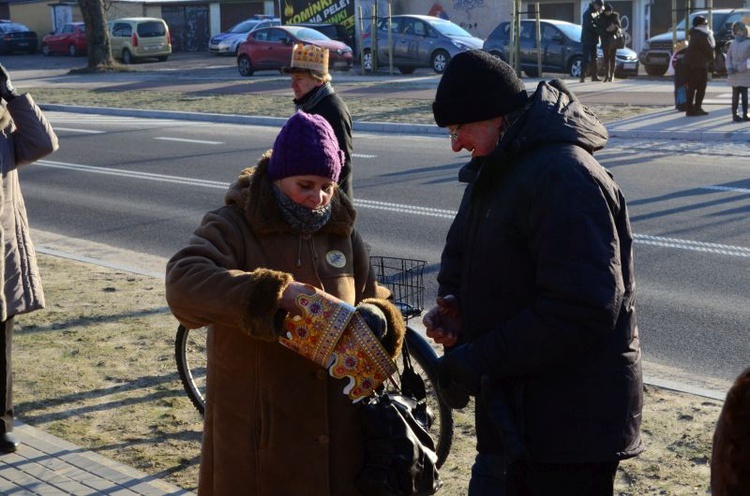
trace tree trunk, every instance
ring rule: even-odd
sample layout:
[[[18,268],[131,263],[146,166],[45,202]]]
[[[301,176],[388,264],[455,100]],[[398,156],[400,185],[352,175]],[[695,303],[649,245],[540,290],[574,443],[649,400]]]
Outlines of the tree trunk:
[[[112,66],[114,61],[111,52],[110,42],[107,28],[103,0],[78,0],[78,2],[86,28],[88,48],[87,52],[88,62],[88,67],[92,69],[103,66]]]

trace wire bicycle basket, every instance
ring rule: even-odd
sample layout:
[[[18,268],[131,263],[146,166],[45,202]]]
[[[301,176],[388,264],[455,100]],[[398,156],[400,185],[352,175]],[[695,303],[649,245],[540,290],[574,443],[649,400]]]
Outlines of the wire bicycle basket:
[[[422,260],[377,256],[371,256],[370,261],[376,275],[377,282],[390,290],[395,304],[399,309],[406,320],[421,314],[424,307],[424,293],[425,289],[423,275],[426,262]]]

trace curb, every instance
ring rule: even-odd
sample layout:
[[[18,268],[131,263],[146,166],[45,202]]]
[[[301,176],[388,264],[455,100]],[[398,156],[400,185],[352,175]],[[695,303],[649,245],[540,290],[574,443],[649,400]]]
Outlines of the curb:
[[[177,111],[95,107],[49,104],[37,104],[44,111],[71,112],[85,114],[105,114],[111,116],[118,116],[148,118],[154,118],[247,125],[261,125],[281,128],[287,119],[285,118],[257,116],[246,116],[234,114],[200,113],[193,113]],[[379,122],[363,122],[357,121],[352,124],[355,131],[366,132],[377,132],[403,134],[413,134],[443,136],[446,131],[434,125]]]

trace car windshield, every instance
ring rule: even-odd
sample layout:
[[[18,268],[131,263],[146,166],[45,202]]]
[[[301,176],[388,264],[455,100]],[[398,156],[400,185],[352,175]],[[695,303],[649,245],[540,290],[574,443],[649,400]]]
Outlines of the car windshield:
[[[575,24],[554,24],[561,31],[569,38],[576,42],[580,42],[581,38],[582,26]]]
[[[228,32],[231,33],[248,33],[257,25],[259,21],[255,20],[247,20],[238,24],[231,28]]]
[[[309,28],[301,28],[292,32],[294,35],[303,40],[323,41],[330,40],[330,38],[316,30]]]
[[[724,13],[720,13],[712,12],[712,25],[715,28],[723,24],[723,20],[728,14]],[[707,11],[702,11],[700,12],[695,12],[690,15],[690,22],[692,26],[692,21],[696,16],[700,15],[707,16]],[[686,20],[682,19],[676,26],[676,30],[681,31],[685,31],[685,24]]]
[[[16,23],[2,23],[0,26],[0,32],[27,32],[31,30],[24,25]]]
[[[440,33],[446,36],[453,36],[470,37],[474,36],[456,24],[452,22],[443,20],[432,20],[428,23]]]

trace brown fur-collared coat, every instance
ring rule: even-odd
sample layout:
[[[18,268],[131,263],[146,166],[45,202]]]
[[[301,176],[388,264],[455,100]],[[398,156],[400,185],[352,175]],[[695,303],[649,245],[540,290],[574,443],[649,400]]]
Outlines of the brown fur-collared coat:
[[[245,169],[226,194],[226,206],[208,213],[185,247],[169,260],[166,277],[167,300],[175,316],[187,327],[209,326],[208,344],[207,401],[205,414],[199,485],[199,495],[308,496],[357,496],[354,480],[363,462],[363,430],[356,406],[342,393],[343,381],[331,378],[325,369],[278,344],[273,322],[281,294],[292,279],[313,285],[352,305],[367,299],[375,303],[389,316],[389,335],[395,339],[385,346],[397,354],[403,338],[403,327],[396,309],[385,301],[376,299],[376,285],[366,246],[354,228],[355,212],[345,195],[334,194],[331,221],[311,236],[294,233],[279,215],[266,174],[269,155],[263,156],[256,169]]]
[[[711,462],[711,495],[716,496],[742,496],[747,494],[750,489],[750,368],[746,368],[737,378],[728,393],[714,432]]]
[[[4,109],[0,109],[0,164],[2,168],[2,186],[0,190],[0,251],[0,276],[3,282],[3,290],[0,294],[0,321],[5,321],[9,317],[43,308],[45,303],[41,279],[37,265],[35,250],[31,240],[25,205],[18,177],[18,168],[36,161],[54,152],[58,147],[58,140],[49,123],[30,95],[24,94],[11,100]]]

